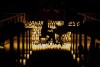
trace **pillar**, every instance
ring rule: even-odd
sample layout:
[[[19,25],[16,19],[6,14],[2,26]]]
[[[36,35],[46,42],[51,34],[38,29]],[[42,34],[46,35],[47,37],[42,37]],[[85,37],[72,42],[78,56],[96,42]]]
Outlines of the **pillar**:
[[[25,34],[24,36],[25,32],[22,32],[22,62],[23,64],[24,55],[24,51],[25,51],[24,47],[25,41],[24,43]]]
[[[14,42],[13,38],[14,40],[13,36],[10,36],[10,56],[9,61],[10,59],[10,65],[15,66],[16,64],[16,57],[13,47],[13,40]]]
[[[25,49],[26,53],[26,57],[27,59],[28,49],[28,30],[27,28],[25,32],[27,33],[25,33],[26,37],[25,35],[26,41],[26,51]]]
[[[84,44],[84,63],[86,67],[87,63],[87,35],[85,33],[84,40],[85,43]]]
[[[73,33],[73,54],[74,52],[74,31]]]
[[[20,34],[17,34],[17,46],[18,44],[17,53],[17,66],[20,66]]]
[[[82,33],[80,31],[79,38],[79,44],[78,48],[79,52],[80,64],[81,65],[83,61],[82,60],[81,54],[82,56],[82,54],[80,50],[80,46],[82,46]]]
[[[29,31],[29,55],[30,53],[30,44],[31,46],[30,41],[30,28]]]
[[[76,51],[75,49],[76,53],[75,52],[76,57],[75,58],[77,62],[77,31],[76,32],[76,38],[75,36],[76,40]]]

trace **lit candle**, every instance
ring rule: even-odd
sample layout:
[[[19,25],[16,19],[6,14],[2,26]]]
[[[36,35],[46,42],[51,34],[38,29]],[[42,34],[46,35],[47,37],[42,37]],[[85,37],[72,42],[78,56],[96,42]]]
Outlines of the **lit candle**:
[[[75,59],[75,54],[73,54],[73,59]]]
[[[31,54],[27,54],[27,59],[29,59],[29,55]]]
[[[26,58],[26,54],[24,54],[24,58]]]
[[[73,50],[71,50],[71,54],[73,54]]]
[[[20,62],[21,65],[22,63],[22,59],[21,58],[19,62]]]
[[[26,59],[23,59],[23,65],[26,65]]]
[[[32,55],[32,51],[30,51],[30,55]]]
[[[10,50],[10,43],[6,43],[8,44],[4,44],[4,47],[6,50]]]
[[[1,46],[0,45],[0,49],[3,49],[5,47]]]
[[[80,58],[78,56],[77,60],[78,64],[80,62]]]

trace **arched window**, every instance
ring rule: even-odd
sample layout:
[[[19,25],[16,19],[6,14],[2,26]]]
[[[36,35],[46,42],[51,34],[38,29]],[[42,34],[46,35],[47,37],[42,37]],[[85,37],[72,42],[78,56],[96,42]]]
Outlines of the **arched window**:
[[[72,26],[72,22],[70,22],[69,21],[68,26]]]
[[[68,24],[68,26],[79,26],[80,24],[79,20],[78,22],[70,21]]]
[[[80,24],[80,22],[77,22],[77,26],[81,25]]]
[[[75,22],[73,21],[71,22],[70,23],[69,21],[68,26],[75,26]]]
[[[72,25],[72,26],[76,26],[75,22],[73,20]]]

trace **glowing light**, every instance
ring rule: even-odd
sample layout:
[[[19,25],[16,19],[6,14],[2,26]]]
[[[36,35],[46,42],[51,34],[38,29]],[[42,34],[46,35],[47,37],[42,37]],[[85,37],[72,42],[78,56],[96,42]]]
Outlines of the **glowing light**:
[[[32,51],[30,51],[30,55],[32,55]]]
[[[47,44],[42,44],[43,47],[47,46],[45,45]]]
[[[8,44],[4,44],[4,47],[6,50],[10,50],[10,43],[6,43]]]
[[[26,65],[26,59],[23,59],[23,65]]]
[[[70,22],[69,21],[68,26],[72,26],[72,22]]]
[[[77,62],[79,63],[80,62],[80,58],[77,58]]]
[[[24,54],[24,58],[26,58],[26,54]]]
[[[10,40],[8,39],[9,40],[5,40],[4,45],[5,50],[10,50]]]
[[[17,50],[18,46],[17,44],[17,40],[14,40],[14,42],[13,46],[14,50]],[[16,37],[15,36],[15,38],[16,38]]]
[[[22,64],[22,59],[20,59],[20,64]]]
[[[71,42],[71,32],[67,32],[67,33],[62,35],[61,38],[61,39],[64,43],[67,42]]]
[[[79,26],[80,24],[79,20],[78,22],[71,21],[73,22],[69,22],[68,25],[69,26]]]
[[[0,46],[0,49],[4,49],[4,47],[2,46]]]
[[[64,43],[62,47],[63,49],[68,50],[70,51],[71,45],[70,43]]]
[[[73,54],[73,50],[71,50],[71,54]]]
[[[56,21],[56,25],[59,26],[60,26],[64,25],[64,21]]]
[[[80,24],[79,20],[77,23],[77,26],[81,25]]]
[[[51,43],[50,44],[46,44],[38,45],[33,44],[32,47],[33,52],[35,50],[40,50],[53,49],[61,49],[70,51],[71,44],[69,43],[62,44],[64,45],[62,47],[61,44],[57,44]]]
[[[41,42],[43,43],[46,42],[46,38],[41,38]]]
[[[20,43],[19,48],[20,46],[20,50],[22,50],[22,43]]]
[[[26,50],[26,42],[24,45],[24,50]],[[20,46],[21,46],[21,45],[20,44]]]
[[[27,54],[27,59],[29,59],[30,54]]]
[[[75,59],[75,54],[73,54],[73,59]]]

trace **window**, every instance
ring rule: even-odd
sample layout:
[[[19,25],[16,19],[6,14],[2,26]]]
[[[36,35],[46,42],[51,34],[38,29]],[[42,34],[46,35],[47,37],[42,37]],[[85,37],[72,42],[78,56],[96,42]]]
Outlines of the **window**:
[[[68,26],[79,26],[80,24],[79,20],[78,22],[70,21],[68,24]]]

